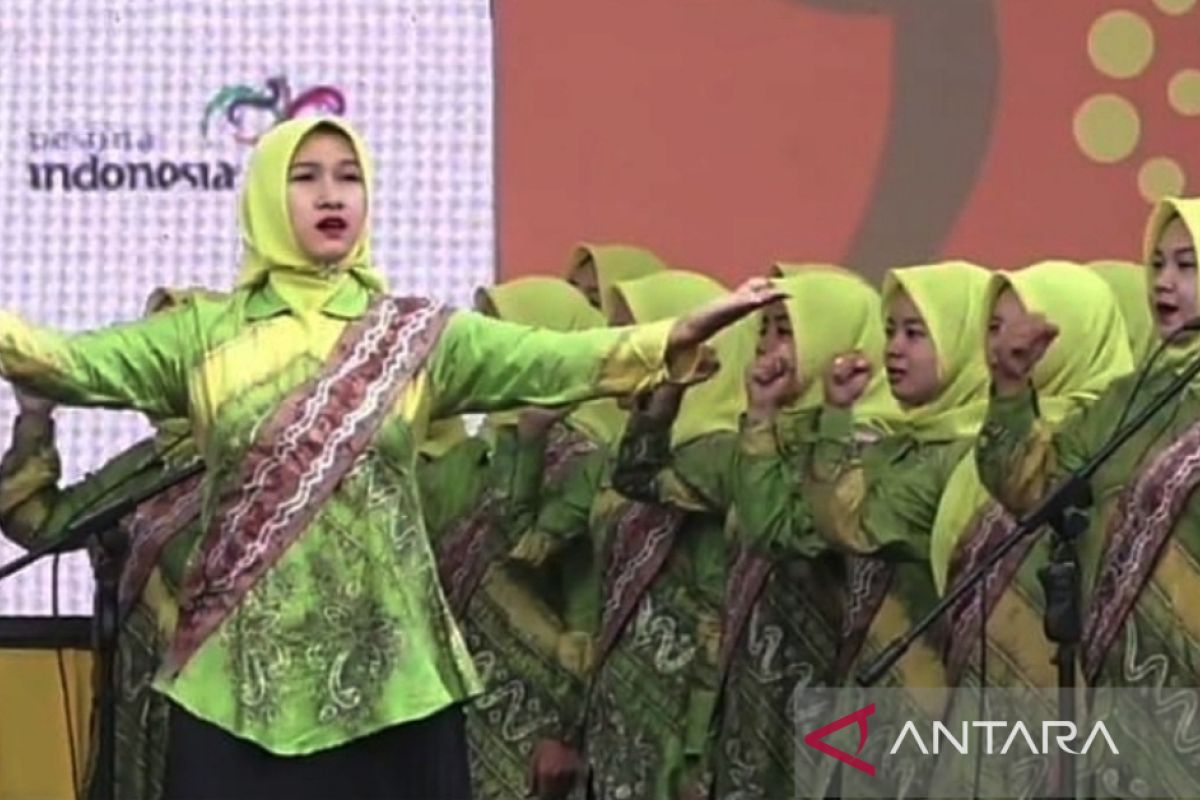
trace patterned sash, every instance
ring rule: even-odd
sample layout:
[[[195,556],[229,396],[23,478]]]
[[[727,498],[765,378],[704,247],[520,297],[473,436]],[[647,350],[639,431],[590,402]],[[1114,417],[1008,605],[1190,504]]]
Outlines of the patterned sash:
[[[967,535],[960,543],[950,566],[951,579],[948,588],[954,588],[961,579],[972,573],[983,564],[987,557],[1017,533],[1017,521],[998,503],[990,500],[977,515]],[[950,684],[954,686],[959,683],[969,661],[978,650],[978,640],[981,627],[986,621],[981,618],[977,591],[965,594],[950,612],[943,630],[945,642],[943,652]],[[986,581],[986,604],[989,617],[1012,582],[1035,544],[1037,538],[1031,535],[1011,550],[988,574]]]
[[[184,580],[177,633],[164,660],[171,675],[179,670],[308,526],[390,414],[404,385],[423,366],[450,314],[443,306],[421,298],[379,298],[362,318],[347,325],[321,371],[283,399],[246,452],[231,492],[220,502],[200,550]]]
[[[750,547],[739,547],[737,556],[726,581],[720,646],[719,667],[722,685],[730,667],[734,653],[753,610],[762,594],[773,565],[770,560],[754,553]]]
[[[504,498],[494,490],[488,490],[473,512],[453,526],[438,549],[439,574],[451,608],[457,618],[461,618],[493,559],[503,550],[504,543],[493,533],[499,514],[503,512]],[[559,480],[576,459],[596,450],[598,446],[586,437],[562,425],[557,425],[547,445],[543,473],[543,483]]]
[[[605,570],[604,581],[605,592],[594,669],[597,674],[618,640],[641,600],[665,564],[686,513],[672,506],[631,502],[625,506],[617,523],[612,551]]]
[[[1196,423],[1154,458],[1131,485],[1122,492],[1109,527],[1105,549],[1083,630],[1083,663],[1087,680],[1094,683],[1109,651],[1150,578],[1177,519],[1200,481],[1200,423]]]
[[[164,547],[200,515],[203,495],[203,473],[199,473],[147,500],[121,522],[121,526],[129,541],[130,551],[120,580],[119,591],[121,617],[124,618],[138,601]]]
[[[885,600],[894,576],[894,567],[883,559],[864,557],[852,557],[847,559],[848,594],[835,669],[837,678],[848,675],[861,651],[871,624]]]

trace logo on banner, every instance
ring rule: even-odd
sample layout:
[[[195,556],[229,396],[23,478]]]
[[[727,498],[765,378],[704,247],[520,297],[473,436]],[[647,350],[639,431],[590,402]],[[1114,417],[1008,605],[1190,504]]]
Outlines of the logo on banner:
[[[876,767],[859,757],[866,745],[869,729],[867,718],[875,713],[877,707],[872,703],[805,735],[804,740],[805,744],[848,765],[872,777],[876,775]],[[828,736],[853,724],[857,724],[860,738],[857,750],[853,755],[824,741]]]
[[[232,130],[232,137],[241,144],[254,145],[261,135],[278,123],[308,114],[321,114],[338,115],[344,114],[347,106],[344,94],[340,89],[329,85],[317,85],[304,90],[294,96],[288,79],[284,76],[274,76],[267,79],[262,87],[243,85],[224,86],[206,105],[200,131],[207,138],[216,119]]]

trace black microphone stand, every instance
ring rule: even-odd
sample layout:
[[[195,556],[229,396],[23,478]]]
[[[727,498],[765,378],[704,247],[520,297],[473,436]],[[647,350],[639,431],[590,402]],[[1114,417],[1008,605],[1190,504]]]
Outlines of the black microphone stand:
[[[1180,394],[1200,372],[1199,356],[1134,418],[1118,430],[1084,465],[1069,475],[1030,512],[1020,519],[1015,534],[988,556],[985,562],[962,579],[920,620],[905,633],[890,643],[876,659],[858,672],[857,681],[864,687],[872,686],[892,667],[917,640],[969,592],[982,585],[987,575],[1011,550],[1030,536],[1039,536],[1048,525],[1054,533],[1050,563],[1038,572],[1046,594],[1044,629],[1047,638],[1057,644],[1055,660],[1058,676],[1058,703],[1061,719],[1074,722],[1076,718],[1076,666],[1082,630],[1080,578],[1077,541],[1088,529],[1088,509],[1092,503],[1090,480],[1101,467],[1170,400]],[[1076,797],[1075,763],[1070,754],[1061,751],[1059,758],[1057,797]]]
[[[120,621],[119,586],[128,549],[126,538],[118,523],[142,503],[203,471],[203,461],[197,460],[192,464],[170,474],[160,480],[104,507],[72,525],[62,537],[34,548],[18,558],[0,567],[0,581],[49,555],[79,550],[94,542],[98,550],[93,560],[95,579],[93,614],[93,647],[97,654],[96,669],[99,692],[99,728],[96,768],[94,785],[99,788],[98,800],[115,800],[116,702],[118,695],[116,660]]]

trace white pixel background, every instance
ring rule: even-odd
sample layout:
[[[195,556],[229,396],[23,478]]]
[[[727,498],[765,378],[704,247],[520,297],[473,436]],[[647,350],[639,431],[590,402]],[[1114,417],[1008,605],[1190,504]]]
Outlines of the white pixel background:
[[[231,161],[242,167],[248,150],[221,127],[200,135],[205,104],[225,85],[261,86],[272,75],[286,75],[295,94],[320,83],[336,86],[346,95],[348,117],[360,128],[373,150],[377,179],[372,221],[375,256],[397,292],[423,293],[465,305],[474,286],[492,281],[494,256],[493,201],[492,31],[488,0],[5,0],[0,18],[0,205],[5,231],[0,248],[0,307],[68,331],[136,317],[149,290],[158,285],[228,287],[237,271],[236,191],[202,191],[179,186],[166,191],[49,192],[30,189],[29,161],[84,162],[90,154],[78,145],[51,154],[31,152],[33,133],[124,131],[155,138],[147,154],[110,152],[113,161]],[[149,431],[135,414],[81,410],[56,412],[66,480],[75,480]],[[0,616],[50,613],[50,566],[42,565],[0,584]],[[92,582],[86,562],[76,555],[62,560],[60,613],[89,614]],[[0,386],[0,446],[7,448],[15,406],[7,386]],[[0,563],[20,554],[17,548],[0,542]]]

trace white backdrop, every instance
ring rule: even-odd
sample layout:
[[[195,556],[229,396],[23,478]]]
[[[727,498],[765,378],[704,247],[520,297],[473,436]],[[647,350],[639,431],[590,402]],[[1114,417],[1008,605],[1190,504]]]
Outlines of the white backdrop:
[[[248,138],[288,112],[287,101],[311,100],[295,114],[343,104],[374,150],[378,176],[372,220],[376,258],[398,291],[424,293],[466,304],[472,288],[493,278],[492,31],[488,0],[3,0],[0,32],[0,307],[65,330],[89,328],[137,315],[149,290],[158,285],[228,287],[235,274],[238,252],[234,189],[224,179],[244,166]],[[66,479],[76,479],[149,431],[136,414],[59,409],[57,415]],[[47,565],[0,584],[0,615],[49,613],[50,573]],[[63,560],[59,594],[62,613],[89,613],[91,584],[87,564],[78,555]],[[0,387],[0,446],[7,449],[14,406],[7,386]],[[0,562],[19,554],[16,548],[0,542]]]

